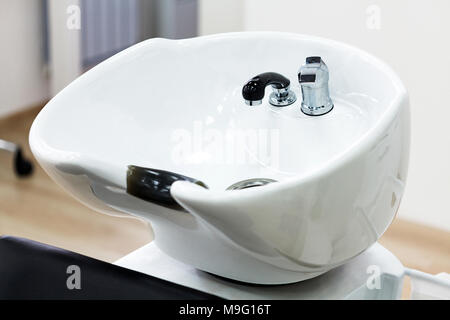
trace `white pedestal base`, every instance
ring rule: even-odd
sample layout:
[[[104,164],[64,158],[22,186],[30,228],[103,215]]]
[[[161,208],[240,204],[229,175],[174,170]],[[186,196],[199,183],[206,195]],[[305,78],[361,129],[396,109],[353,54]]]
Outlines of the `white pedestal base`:
[[[184,286],[192,288],[227,299],[400,299],[404,273],[404,267],[392,253],[377,243],[363,253],[346,264],[315,278],[294,284],[270,286],[248,285],[231,281],[197,270],[166,255],[152,243],[151,243],[116,261],[116,265],[143,273]]]

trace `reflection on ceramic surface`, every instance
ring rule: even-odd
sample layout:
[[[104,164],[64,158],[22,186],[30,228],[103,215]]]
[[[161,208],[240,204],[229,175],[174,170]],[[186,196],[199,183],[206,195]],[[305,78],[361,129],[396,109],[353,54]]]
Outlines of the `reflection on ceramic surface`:
[[[276,284],[300,281],[319,275],[363,252],[381,236],[395,216],[405,185],[409,152],[409,110],[407,93],[397,76],[384,64],[367,53],[338,42],[302,35],[263,32],[224,34],[177,41],[154,39],[141,43],[113,57],[85,74],[56,96],[36,118],[29,136],[34,155],[49,175],[69,192],[88,206],[106,214],[129,214],[149,220],[153,226],[158,247],[176,259],[220,276],[251,283]],[[309,117],[300,111],[301,100],[285,108],[272,107],[266,100],[256,108],[245,105],[241,95],[242,85],[253,75],[269,71],[278,72],[291,79],[291,88],[301,97],[296,73],[306,56],[320,55],[326,62],[330,71],[330,93],[335,106],[331,113],[318,117]],[[165,206],[127,194],[127,169],[129,165],[172,172],[204,182],[209,189],[187,181],[175,181],[170,188],[170,194],[177,206]],[[230,191],[225,189],[236,183],[249,179],[265,179],[277,181],[264,186]]]

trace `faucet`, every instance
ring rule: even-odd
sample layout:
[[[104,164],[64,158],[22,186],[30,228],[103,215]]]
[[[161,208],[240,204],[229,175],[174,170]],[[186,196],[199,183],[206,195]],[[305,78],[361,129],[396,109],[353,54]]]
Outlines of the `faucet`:
[[[249,80],[244,86],[242,90],[242,94],[246,104],[252,106],[261,104],[265,94],[265,90],[266,86],[271,85],[273,90],[269,98],[269,103],[274,106],[281,107],[287,106],[293,104],[296,100],[296,96],[294,92],[290,90],[290,80],[282,75],[274,72],[267,72],[256,76]]]
[[[334,106],[333,102],[330,97],[328,84],[329,78],[329,72],[327,67],[321,57],[316,56],[306,58],[306,62],[300,69],[298,73],[298,79],[302,90],[303,100],[301,107],[302,112],[311,116],[318,116],[326,114],[332,110]]]

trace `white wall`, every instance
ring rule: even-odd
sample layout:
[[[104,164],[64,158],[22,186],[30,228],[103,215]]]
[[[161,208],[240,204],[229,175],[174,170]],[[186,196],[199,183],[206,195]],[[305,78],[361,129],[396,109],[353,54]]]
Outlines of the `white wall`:
[[[31,0],[0,0],[0,116],[2,116],[42,102],[48,97],[48,84],[44,70],[44,56],[42,32],[41,7],[41,1]]]
[[[43,24],[44,0],[0,0],[0,117],[42,103],[58,92],[77,77],[82,72],[81,49],[81,30],[68,28],[68,22],[74,15],[73,6],[80,6],[80,0],[48,0],[47,12],[49,39],[49,53],[50,59],[47,66],[44,56],[44,28]],[[143,39],[153,34],[152,0],[138,0],[141,7],[139,13],[142,20],[142,34],[138,35]]]
[[[242,31],[244,24],[244,0],[199,0],[199,34],[202,35],[224,32]]]
[[[81,13],[79,0],[48,0],[48,19],[49,41],[50,63],[49,63],[51,75],[50,82],[50,91],[52,97],[63,89],[82,73],[81,58]]]
[[[396,70],[409,90],[412,110],[412,139],[410,168],[406,192],[399,213],[400,217],[420,222],[450,231],[450,101],[448,95],[450,88],[450,12],[450,1],[446,0],[314,0],[246,0],[241,3],[242,19],[237,21],[235,17],[241,14],[231,13],[222,8],[230,1],[212,0],[204,0],[201,12],[202,25],[201,32],[206,34],[231,30],[267,30],[293,32],[316,35],[343,41],[357,46],[370,52],[384,60]],[[380,10],[379,30],[369,28],[377,25],[376,9]],[[299,56],[299,65],[303,62]]]

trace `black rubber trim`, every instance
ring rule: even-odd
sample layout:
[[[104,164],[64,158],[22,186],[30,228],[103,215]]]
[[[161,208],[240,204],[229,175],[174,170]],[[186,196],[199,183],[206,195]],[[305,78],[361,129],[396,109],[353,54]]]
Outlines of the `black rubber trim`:
[[[300,84],[301,83],[314,83],[316,80],[316,75],[314,74],[310,74],[302,75],[304,74],[299,74],[298,76]]]
[[[320,56],[310,56],[312,57],[307,57],[306,59],[306,63],[308,64],[317,63],[321,63],[322,60]]]
[[[207,189],[207,186],[201,181],[176,173],[157,169],[147,168],[132,165],[128,167],[127,176],[127,193],[146,201],[166,206],[179,206],[170,193],[171,185],[176,181],[187,181],[201,186]]]

